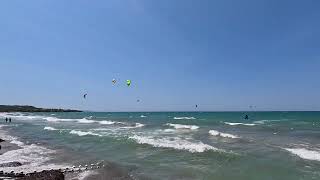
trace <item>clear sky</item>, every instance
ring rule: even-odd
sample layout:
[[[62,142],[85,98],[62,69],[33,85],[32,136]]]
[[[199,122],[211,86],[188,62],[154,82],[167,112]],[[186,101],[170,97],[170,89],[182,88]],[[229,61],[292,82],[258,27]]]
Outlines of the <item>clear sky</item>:
[[[19,1],[15,0],[2,0],[0,4],[0,63],[1,71],[0,104],[26,104],[44,107],[56,107],[84,109],[102,111],[172,111],[195,110],[195,104],[198,104],[198,110],[214,111],[227,110],[248,110],[250,105],[256,106],[255,110],[320,110],[320,1],[314,0],[297,1],[293,0],[130,0],[44,0]],[[132,79],[132,86],[128,88],[125,84],[126,79]],[[116,85],[112,85],[112,78],[118,79]],[[88,96],[85,101],[81,95],[86,92]]]

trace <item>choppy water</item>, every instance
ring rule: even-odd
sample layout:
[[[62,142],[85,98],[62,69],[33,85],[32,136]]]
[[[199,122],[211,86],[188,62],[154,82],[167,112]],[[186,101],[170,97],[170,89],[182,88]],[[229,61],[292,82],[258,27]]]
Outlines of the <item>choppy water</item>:
[[[112,161],[127,169],[136,179],[203,179],[240,180],[257,179],[262,180],[277,179],[281,180],[286,179],[294,180],[309,179],[320,179],[320,112],[178,112],[135,113],[107,113],[87,112],[83,113],[14,113],[0,114],[1,122],[6,117],[11,117],[14,121],[9,125],[4,123],[0,124],[0,136],[10,136],[12,141],[24,149],[0,155],[0,163],[15,159],[32,163],[25,167],[9,168],[3,170],[24,170],[34,166],[34,168],[61,167],[72,164],[102,160]],[[246,113],[250,116],[249,120],[242,119]],[[31,157],[29,152],[34,152]]]

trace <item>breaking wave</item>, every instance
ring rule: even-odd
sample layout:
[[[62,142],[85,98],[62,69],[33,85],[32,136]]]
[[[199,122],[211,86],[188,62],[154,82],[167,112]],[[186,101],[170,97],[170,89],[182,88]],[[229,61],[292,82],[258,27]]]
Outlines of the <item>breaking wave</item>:
[[[44,127],[44,130],[54,131],[59,129],[56,129],[52,127]]]
[[[223,122],[226,124],[233,126],[238,125],[250,126],[254,126],[257,124],[249,123],[235,123],[227,122]]]
[[[176,129],[186,129],[195,130],[199,128],[198,126],[194,125],[188,125],[176,124],[168,123],[165,125],[173,127]]]
[[[194,117],[175,117],[172,119],[179,120],[184,120],[182,119],[189,120],[197,119]]]
[[[238,136],[226,133],[222,133],[218,131],[214,130],[210,130],[209,133],[210,135],[214,136],[218,136],[226,138],[241,138]]]
[[[122,129],[127,129],[140,128],[146,125],[139,123],[135,123],[135,125],[133,126],[129,126],[119,127]]]
[[[90,131],[87,132],[75,130],[70,131],[70,134],[75,134],[79,136],[84,136],[88,135],[97,136],[101,136],[101,135],[94,133]]]
[[[85,118],[77,120],[77,122],[82,123],[88,124],[97,122],[93,120],[89,120]]]
[[[286,150],[299,157],[303,159],[312,160],[320,161],[320,152],[316,151],[309,150],[304,148],[283,148]]]
[[[103,120],[104,121],[99,121],[98,120],[99,124],[106,125],[111,125],[117,123],[113,121]]]
[[[171,138],[166,138],[164,137],[160,138],[156,138],[148,136],[143,136],[133,135],[135,136],[130,136],[129,139],[131,139],[135,141],[139,144],[146,144],[154,146],[152,147],[170,148],[178,150],[185,150],[194,153],[206,152],[204,151],[212,150],[217,151],[218,149],[214,147],[207,144],[202,143],[201,141],[193,142],[182,139],[177,137]]]
[[[29,172],[46,170],[64,168],[70,166],[67,164],[58,164],[60,165],[50,163],[50,164],[46,163],[49,161],[53,158],[56,151],[34,144],[32,144],[28,145],[20,141],[15,137],[10,136],[2,133],[0,134],[2,138],[3,138],[11,143],[18,145],[21,148],[9,151],[8,151],[2,154],[0,154],[1,163],[19,162],[23,164],[22,165],[17,167],[1,167],[1,170],[5,172],[9,172],[13,171],[18,172],[22,172],[29,173]]]

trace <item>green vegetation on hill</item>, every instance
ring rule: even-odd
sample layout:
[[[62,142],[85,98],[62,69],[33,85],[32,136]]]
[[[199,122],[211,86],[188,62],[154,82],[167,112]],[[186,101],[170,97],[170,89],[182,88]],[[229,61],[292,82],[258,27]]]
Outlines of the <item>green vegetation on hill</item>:
[[[33,106],[21,105],[0,105],[0,112],[82,112],[78,110],[64,109],[56,109],[38,108]]]

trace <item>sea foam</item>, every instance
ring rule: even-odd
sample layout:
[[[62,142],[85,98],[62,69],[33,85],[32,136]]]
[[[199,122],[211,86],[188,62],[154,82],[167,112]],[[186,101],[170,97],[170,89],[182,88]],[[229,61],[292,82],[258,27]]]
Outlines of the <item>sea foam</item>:
[[[117,123],[113,121],[103,120],[104,121],[99,121],[98,120],[99,124],[106,125],[111,125]]]
[[[313,160],[320,161],[320,152],[316,151],[309,150],[304,148],[283,148],[286,150],[300,157],[301,158],[309,160]]]
[[[120,127],[120,129],[129,129],[140,128],[146,125],[139,123],[135,123],[135,125],[133,126],[128,126]]]
[[[226,133],[223,133],[215,130],[211,130],[210,129],[209,134],[213,136],[218,136],[226,138],[241,138],[238,136]]]
[[[70,134],[75,134],[79,136],[84,136],[88,135],[97,136],[103,136],[98,134],[97,134],[90,131],[87,132],[75,130],[70,131]]]
[[[85,118],[77,120],[77,122],[82,123],[88,124],[97,122],[93,120],[89,120]]]
[[[79,120],[80,119],[62,119],[54,117],[46,117],[42,118],[50,122],[71,122]]]
[[[250,126],[254,126],[257,124],[249,123],[235,123],[227,122],[223,122],[226,124],[233,126],[238,125]]]
[[[172,119],[179,120],[184,120],[182,119],[188,120],[197,119],[194,117],[175,117]]]
[[[50,161],[56,152],[56,151],[34,144],[32,144],[28,145],[18,140],[17,138],[3,133],[4,131],[0,134],[0,136],[11,143],[18,145],[21,149],[17,149],[6,152],[0,155],[1,163],[18,162],[22,163],[22,165],[17,167],[2,167],[1,170],[5,172],[9,172],[13,171],[18,172],[22,172],[22,171],[26,173],[36,171],[64,168],[70,166],[66,164],[59,164],[61,165],[53,164],[47,164],[47,161]]]
[[[176,124],[168,123],[165,125],[173,127],[176,129],[186,129],[195,130],[199,128],[198,126],[194,125],[188,125]]]
[[[53,131],[58,130],[52,127],[44,127],[44,131],[45,130]]]
[[[170,148],[178,150],[185,150],[194,153],[198,152],[198,153],[210,150],[218,150],[218,149],[214,147],[207,144],[202,143],[201,141],[195,142],[188,141],[177,137],[173,138],[166,138],[164,137],[160,138],[156,138],[148,136],[143,136],[133,135],[135,136],[130,136],[129,139],[135,140],[137,143],[142,144],[146,144],[154,146],[152,147]]]

